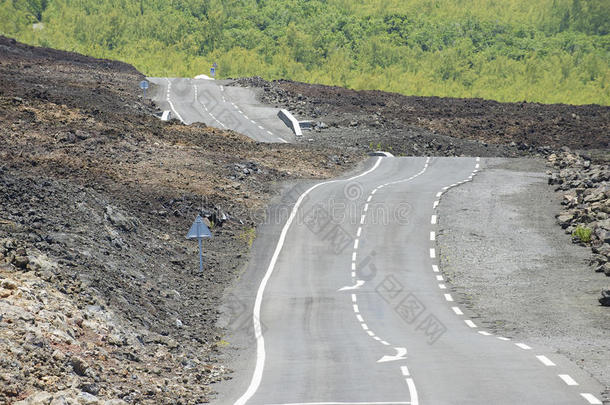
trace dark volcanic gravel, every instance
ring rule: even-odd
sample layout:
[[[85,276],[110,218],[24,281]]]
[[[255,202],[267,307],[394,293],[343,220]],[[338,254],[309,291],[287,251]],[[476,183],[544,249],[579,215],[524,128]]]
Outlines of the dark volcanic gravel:
[[[470,155],[506,157],[548,154],[548,150],[568,146],[573,149],[608,149],[610,140],[610,107],[598,106],[545,105],[534,103],[503,103],[479,99],[460,99],[429,97],[413,97],[378,91],[356,91],[332,86],[314,85],[284,80],[267,82],[259,78],[246,78],[235,80],[235,85],[261,88],[259,95],[261,101],[288,109],[299,119],[325,123],[330,129],[318,129],[304,134],[304,138],[326,145],[339,145],[368,150],[382,148],[391,149],[398,155]]]

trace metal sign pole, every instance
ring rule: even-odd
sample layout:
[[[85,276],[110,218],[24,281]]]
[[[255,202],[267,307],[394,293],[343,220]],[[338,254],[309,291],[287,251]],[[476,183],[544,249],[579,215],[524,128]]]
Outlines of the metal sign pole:
[[[203,268],[202,253],[202,238],[200,237],[198,238],[199,246],[199,250],[200,272],[203,272]]]

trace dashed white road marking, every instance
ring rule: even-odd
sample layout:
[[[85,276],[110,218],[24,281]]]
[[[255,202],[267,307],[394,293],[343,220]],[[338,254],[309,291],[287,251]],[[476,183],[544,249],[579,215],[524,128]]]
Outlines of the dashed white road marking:
[[[437,275],[436,277],[437,281],[444,281],[444,279],[442,275]]]
[[[360,224],[363,225],[365,222],[366,216],[364,215],[361,216]]]
[[[453,302],[453,296],[452,298],[451,294],[444,294],[444,296],[446,300],[446,301],[451,302]]]
[[[270,131],[268,130],[266,131],[269,135],[273,135],[274,134]]]
[[[378,188],[374,188],[376,189],[372,190],[371,195],[373,195],[377,192]]]
[[[546,357],[547,356],[541,355],[537,355],[536,357],[540,362],[546,366],[555,366],[556,364]]]
[[[516,346],[524,350],[531,350],[531,347],[523,343],[515,343]]]
[[[374,337],[375,337],[375,336],[374,332],[373,332],[369,330],[366,331],[366,332],[369,336]]]
[[[277,138],[277,139],[284,143],[288,143],[289,142],[284,139],[280,137]]]
[[[352,302],[356,303],[357,302],[357,298],[356,294],[351,294],[351,296]]]
[[[432,265],[432,268],[433,272],[434,272],[438,273],[439,271],[438,265]]]
[[[366,202],[370,202],[372,200],[373,196],[371,195],[369,195],[366,201]]]
[[[453,308],[452,306],[452,309],[456,315],[463,315],[463,313],[459,307],[454,306]]]
[[[359,313],[359,308],[357,304],[353,304],[353,310],[355,313]]]
[[[410,376],[410,373],[407,366],[405,365],[406,366],[401,366],[401,371],[403,375],[403,376],[407,377]]]
[[[224,91],[224,87],[222,84],[220,87],[221,92],[222,91]]]
[[[434,231],[431,231],[430,234],[430,241],[435,241],[436,237],[436,235]]]
[[[437,198],[441,197],[443,193],[442,192],[438,192],[436,195]]]
[[[264,127],[263,127],[259,125],[258,124],[258,128],[262,130],[264,130]]]
[[[433,209],[436,209],[438,207],[439,203],[438,199],[437,201],[434,201],[433,205]]]
[[[430,258],[434,258],[436,257],[436,253],[434,248],[430,248]]]
[[[589,393],[581,393],[580,395],[592,405],[603,405],[603,403],[597,398],[593,395]]]
[[[431,224],[436,224],[437,222],[437,217],[436,215],[432,215],[431,218]]]
[[[363,212],[367,212],[369,207],[369,205],[370,204],[366,203],[363,209]]]
[[[478,333],[484,336],[491,336],[492,334],[488,332],[484,331],[478,331]]]
[[[363,323],[364,321],[363,317],[361,316],[363,315],[357,314],[356,317],[359,322]]]
[[[511,339],[504,337],[498,336],[500,337],[497,337],[499,340],[508,341],[512,340]]]
[[[477,328],[477,325],[471,320],[465,320],[466,325],[470,327],[471,328]]]
[[[361,323],[361,327],[365,330],[369,330],[368,325],[365,323]]]
[[[357,237],[360,237],[362,232],[362,228],[360,225],[357,231]]]
[[[358,252],[353,252],[352,255],[352,261],[356,262],[354,261],[356,261],[357,253]]]
[[[442,290],[446,289],[446,285],[441,283],[442,284],[438,284],[439,289],[444,289]]]
[[[354,242],[354,248],[353,246],[354,251],[356,249],[358,249],[359,244],[359,240],[357,237]]]
[[[569,386],[575,386],[579,385],[570,375],[564,374],[559,374],[558,376]]]

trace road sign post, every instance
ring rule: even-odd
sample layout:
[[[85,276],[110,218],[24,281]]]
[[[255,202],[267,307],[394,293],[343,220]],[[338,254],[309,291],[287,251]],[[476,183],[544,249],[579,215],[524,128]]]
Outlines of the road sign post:
[[[146,91],[149,87],[149,82],[145,80],[144,80],[140,82],[139,86],[143,91],[143,96],[145,99],[146,95]]]
[[[189,231],[187,235],[187,239],[198,239],[199,251],[199,256],[200,272],[203,272],[203,244],[202,242],[203,238],[213,238],[210,230],[203,221],[200,215],[197,216]]]

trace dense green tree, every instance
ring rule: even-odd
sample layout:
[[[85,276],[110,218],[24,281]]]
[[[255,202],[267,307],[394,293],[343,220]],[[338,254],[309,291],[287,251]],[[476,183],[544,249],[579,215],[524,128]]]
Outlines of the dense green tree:
[[[259,75],[268,79],[283,78],[339,85],[359,89],[381,89],[408,94],[487,98],[505,101],[525,100],[547,102],[610,104],[610,0],[598,0],[365,0],[356,3],[350,0],[139,0],[0,0],[0,32],[29,43],[76,51],[95,56],[114,58],[130,62],[148,75],[188,76],[207,72],[211,63],[218,62],[220,77]]]

